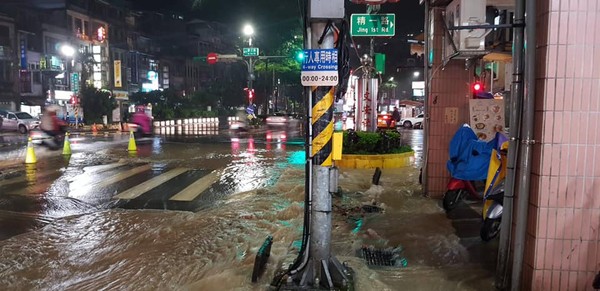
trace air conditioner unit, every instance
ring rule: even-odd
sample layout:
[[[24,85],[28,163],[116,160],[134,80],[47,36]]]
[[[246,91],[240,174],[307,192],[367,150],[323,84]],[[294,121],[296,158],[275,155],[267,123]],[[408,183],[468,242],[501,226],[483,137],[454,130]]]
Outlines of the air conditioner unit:
[[[446,24],[449,29],[450,38],[446,33],[445,55],[446,59],[452,56],[460,58],[468,58],[477,55],[485,54],[485,36],[492,30],[486,29],[468,29],[452,30],[452,27],[461,26],[469,26],[486,24],[486,0],[454,0],[446,7],[445,16]]]

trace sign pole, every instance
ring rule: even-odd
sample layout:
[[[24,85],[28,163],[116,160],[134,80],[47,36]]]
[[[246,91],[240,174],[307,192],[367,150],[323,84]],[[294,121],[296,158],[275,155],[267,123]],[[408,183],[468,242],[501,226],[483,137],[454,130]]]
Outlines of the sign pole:
[[[334,28],[331,20],[344,18],[344,1],[315,1],[311,0],[307,3],[310,7],[310,25],[307,29],[310,41],[305,41],[305,46],[311,48],[304,51],[301,80],[308,93],[307,123],[308,127],[306,183],[307,190],[306,205],[307,209],[304,228],[308,228],[304,235],[301,253],[297,261],[288,272],[292,276],[283,290],[312,290],[324,288],[328,290],[348,290],[352,284],[351,270],[346,266],[340,263],[331,253],[332,219],[332,195],[330,191],[331,180],[335,173],[332,160],[333,134],[334,129],[333,114],[334,95],[338,80],[338,50],[334,48]]]

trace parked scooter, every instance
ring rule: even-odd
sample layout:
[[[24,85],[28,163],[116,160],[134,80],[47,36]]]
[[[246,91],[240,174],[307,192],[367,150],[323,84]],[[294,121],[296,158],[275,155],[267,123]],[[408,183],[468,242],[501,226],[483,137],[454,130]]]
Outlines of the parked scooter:
[[[508,142],[507,138],[500,133],[496,133],[496,138],[497,146],[493,149],[488,170],[488,177],[486,181],[486,185],[484,199],[484,204],[482,213],[483,217],[483,223],[480,232],[481,239],[488,242],[499,234],[503,209],[504,191],[504,185],[506,173]]]
[[[455,208],[468,196],[478,200],[483,198],[484,187],[492,151],[496,143],[495,139],[489,142],[480,141],[473,130],[466,123],[456,132],[450,143],[449,152],[449,160],[447,163],[447,168],[451,174],[451,178],[448,184],[446,193],[443,198],[443,206],[446,211],[450,211]]]

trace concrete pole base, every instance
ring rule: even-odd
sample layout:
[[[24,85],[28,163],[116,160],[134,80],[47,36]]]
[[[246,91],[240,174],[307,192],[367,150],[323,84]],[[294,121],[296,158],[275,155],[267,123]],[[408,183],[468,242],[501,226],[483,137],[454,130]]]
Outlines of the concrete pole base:
[[[293,276],[289,277],[286,283],[279,290],[354,290],[354,272],[346,263],[342,264],[334,257],[330,257],[328,261],[324,260],[319,262],[311,258],[303,271],[300,272]]]

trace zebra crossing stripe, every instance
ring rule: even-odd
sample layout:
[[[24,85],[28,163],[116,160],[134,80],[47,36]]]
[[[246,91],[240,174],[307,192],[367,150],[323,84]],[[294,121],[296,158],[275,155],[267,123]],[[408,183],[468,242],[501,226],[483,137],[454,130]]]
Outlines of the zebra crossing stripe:
[[[220,170],[215,170],[208,174],[209,175],[204,176],[193,183],[169,199],[169,200],[174,201],[183,201],[187,202],[192,201],[198,197],[203,192],[212,186],[216,182],[217,182],[220,176]]]
[[[161,185],[179,175],[185,173],[190,169],[184,168],[177,168],[162,174],[158,176],[146,181],[115,196],[114,199],[129,200],[133,199]]]
[[[146,165],[141,166],[119,173],[108,178],[102,181],[95,186],[93,187],[105,187],[112,184],[116,183],[120,181],[128,178],[143,172],[146,171],[151,170],[151,166],[150,164],[146,164]]]

